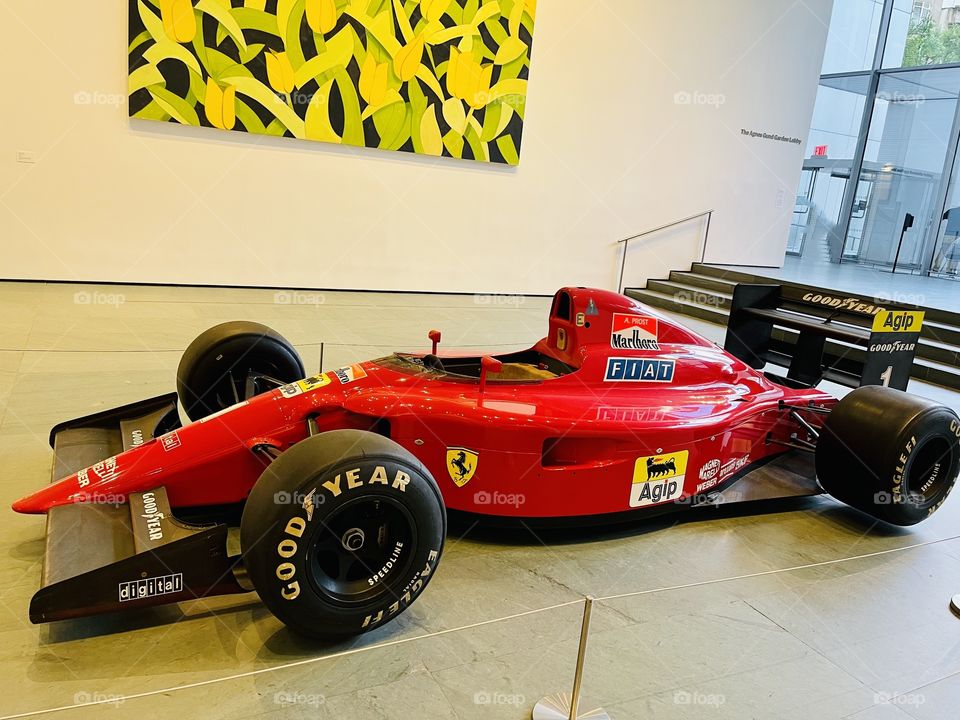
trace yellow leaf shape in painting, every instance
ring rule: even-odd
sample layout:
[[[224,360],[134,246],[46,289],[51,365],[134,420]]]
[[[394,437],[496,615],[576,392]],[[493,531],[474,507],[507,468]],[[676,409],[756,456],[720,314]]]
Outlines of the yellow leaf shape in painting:
[[[451,98],[444,101],[442,108],[443,117],[448,125],[457,133],[461,135],[465,132],[467,120],[461,99]]]
[[[306,112],[304,131],[304,135],[307,139],[327,142],[340,143],[341,139],[333,128],[329,118],[329,97],[334,81],[330,79],[318,89],[311,99]]]
[[[420,122],[420,136],[422,152],[426,154],[437,156],[442,155],[443,147],[442,138],[435,112],[436,106],[432,104],[425,110]]]
[[[266,3],[266,0],[245,0],[244,7],[255,10],[264,11]]]
[[[234,128],[235,121],[235,88],[230,84],[224,89],[212,78],[208,78],[204,104],[206,117],[215,128],[230,130]]]
[[[501,44],[495,56],[494,63],[498,65],[502,65],[511,62],[521,56],[527,49],[526,44],[517,37],[513,36],[508,36]]]
[[[436,22],[440,20],[446,12],[450,4],[451,0],[421,0],[420,7],[422,16],[426,18],[428,22]]]
[[[396,74],[402,82],[406,82],[413,78],[416,74],[421,62],[424,48],[425,40],[424,35],[420,34],[412,41],[398,51],[394,58],[394,69]]]
[[[521,0],[515,0],[514,5],[510,14],[508,21],[509,34],[514,37],[518,36],[524,8],[524,2]]]
[[[268,80],[272,88],[279,93],[289,94],[294,88],[294,71],[292,65],[286,52],[276,52],[271,50],[265,55]]]
[[[308,24],[314,32],[323,34],[332,31],[336,26],[338,18],[338,11],[336,5],[335,0],[306,0],[305,6]]]
[[[362,98],[371,106],[378,106],[383,103],[388,89],[389,78],[388,74],[389,66],[387,62],[381,63],[377,62],[372,52],[368,52],[361,71],[358,86]]]
[[[192,42],[196,34],[196,23],[193,6],[190,0],[160,0],[161,17],[165,34],[172,40],[179,43],[187,43]]]
[[[493,68],[492,64],[482,65],[471,56],[459,52],[455,49],[451,48],[447,72],[447,89],[452,96],[464,100],[472,109],[480,109],[488,102]]]
[[[536,10],[537,0],[524,0],[525,7],[527,12],[531,19],[535,19],[536,14]]]
[[[457,91],[459,88],[458,79],[461,53],[455,48],[451,48],[446,73],[446,84],[448,94],[453,97],[458,96]]]

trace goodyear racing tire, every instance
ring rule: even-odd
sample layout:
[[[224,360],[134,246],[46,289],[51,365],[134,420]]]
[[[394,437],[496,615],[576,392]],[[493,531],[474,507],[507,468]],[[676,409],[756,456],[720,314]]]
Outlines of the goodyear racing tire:
[[[189,418],[195,421],[226,408],[245,398],[246,382],[249,373],[261,374],[286,383],[298,380],[306,375],[303,364],[295,348],[277,332],[262,324],[248,321],[234,321],[217,325],[200,334],[187,348],[182,357],[177,370],[177,391],[180,402]]]
[[[335,430],[310,437],[282,453],[262,474],[246,502],[241,521],[241,547],[245,565],[255,589],[273,614],[295,632],[318,639],[331,640],[356,635],[382,626],[408,608],[432,578],[441,557],[446,531],[446,512],[438,486],[430,474],[413,455],[388,438],[358,430]]]
[[[824,489],[839,500],[888,523],[905,526],[916,524],[931,515],[945,500],[952,488],[960,471],[960,421],[953,410],[932,401],[897,390],[879,386],[867,386],[855,390],[843,398],[827,417],[816,448],[817,475]]]

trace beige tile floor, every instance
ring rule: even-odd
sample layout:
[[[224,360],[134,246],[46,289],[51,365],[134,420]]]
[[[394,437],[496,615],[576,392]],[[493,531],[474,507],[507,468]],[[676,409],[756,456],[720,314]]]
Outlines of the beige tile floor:
[[[946,607],[960,588],[959,499],[953,497],[930,522],[907,531],[878,527],[829,499],[802,501],[761,516],[722,515],[587,532],[509,533],[467,527],[450,539],[440,573],[422,598],[399,621],[353,642],[321,647],[290,636],[252,596],[186,604],[160,612],[37,627],[26,622],[27,603],[39,580],[44,522],[1,509],[48,478],[51,455],[45,436],[54,422],[170,390],[181,350],[198,332],[219,321],[245,318],[270,323],[298,345],[310,370],[320,365],[320,342],[325,369],[403,348],[424,347],[427,329],[441,328],[446,346],[478,345],[505,350],[530,344],[545,332],[548,299],[326,292],[277,295],[274,291],[0,283],[0,700],[0,719],[61,708],[50,717],[357,718],[526,718],[538,697],[568,688],[571,680],[583,597],[643,593],[597,603],[585,679],[587,700],[602,703],[614,718],[852,718],[866,720],[954,718],[960,705],[960,623]],[[960,396],[918,383],[912,389],[960,408]],[[722,327],[691,322],[710,337],[722,338]]]

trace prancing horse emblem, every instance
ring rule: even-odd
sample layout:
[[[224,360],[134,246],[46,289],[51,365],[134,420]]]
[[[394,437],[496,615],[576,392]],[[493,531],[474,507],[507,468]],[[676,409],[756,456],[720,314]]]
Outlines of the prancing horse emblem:
[[[478,453],[463,447],[453,447],[446,450],[446,462],[448,473],[455,484],[459,487],[465,486],[475,474],[478,462]]]

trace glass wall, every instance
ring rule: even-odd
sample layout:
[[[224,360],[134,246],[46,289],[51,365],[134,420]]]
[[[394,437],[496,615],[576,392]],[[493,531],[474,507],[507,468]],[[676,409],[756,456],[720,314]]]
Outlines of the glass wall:
[[[816,102],[788,244],[788,254],[869,265],[897,272],[926,273],[955,278],[960,272],[960,104],[960,0],[835,0]]]
[[[835,0],[830,23],[822,70],[822,74],[829,74],[869,70],[873,66],[884,3],[884,0]]]

